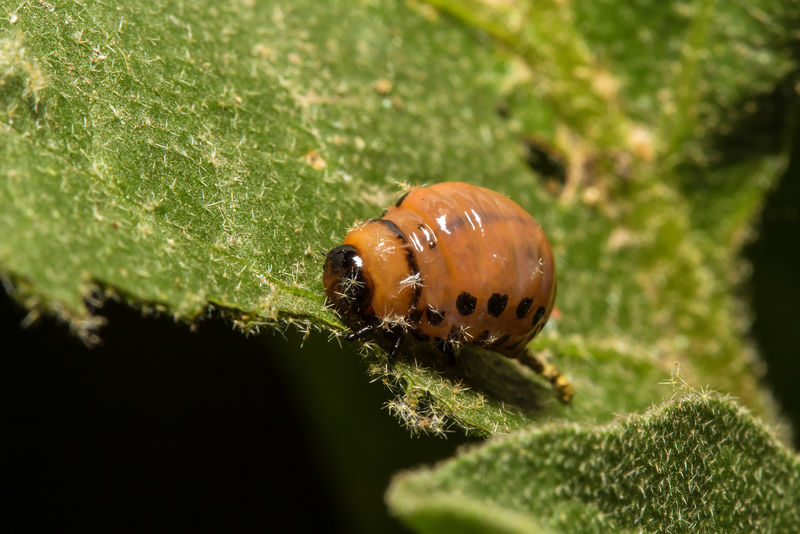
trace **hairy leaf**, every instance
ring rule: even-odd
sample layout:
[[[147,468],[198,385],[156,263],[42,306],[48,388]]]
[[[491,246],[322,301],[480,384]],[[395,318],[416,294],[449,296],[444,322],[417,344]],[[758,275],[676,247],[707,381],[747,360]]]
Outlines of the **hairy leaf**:
[[[418,532],[480,532],[513,533],[564,532],[787,532],[796,530],[800,520],[796,504],[800,496],[800,460],[773,437],[756,418],[729,399],[693,392],[667,402],[647,412],[600,427],[554,424],[528,429],[468,450],[433,468],[397,475],[387,497],[391,509]]]

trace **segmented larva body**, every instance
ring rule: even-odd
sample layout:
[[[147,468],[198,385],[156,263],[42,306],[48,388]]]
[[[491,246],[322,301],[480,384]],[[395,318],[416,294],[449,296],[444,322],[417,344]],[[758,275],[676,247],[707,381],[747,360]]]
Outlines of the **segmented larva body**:
[[[401,324],[403,332],[422,340],[430,340],[447,352],[462,343],[470,343],[523,361],[542,374],[555,369],[537,360],[534,364],[522,357],[528,344],[541,330],[549,318],[556,297],[556,274],[552,250],[540,226],[524,209],[507,197],[485,188],[458,182],[448,182],[425,187],[413,188],[378,219],[367,222],[348,232],[343,245],[331,250],[326,257],[324,283],[329,300],[346,320],[365,326],[362,330],[387,324]],[[563,380],[570,391],[561,391],[562,400],[569,400],[573,390],[556,369],[557,377],[546,377],[558,387],[553,380]]]

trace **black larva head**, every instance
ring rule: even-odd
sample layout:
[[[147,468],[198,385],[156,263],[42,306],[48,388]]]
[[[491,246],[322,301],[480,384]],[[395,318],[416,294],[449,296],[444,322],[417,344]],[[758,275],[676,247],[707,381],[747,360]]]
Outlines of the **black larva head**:
[[[348,316],[352,315],[363,316],[371,301],[372,291],[364,275],[364,261],[355,248],[349,245],[342,245],[332,249],[327,253],[325,261],[323,280],[328,299],[340,315]]]

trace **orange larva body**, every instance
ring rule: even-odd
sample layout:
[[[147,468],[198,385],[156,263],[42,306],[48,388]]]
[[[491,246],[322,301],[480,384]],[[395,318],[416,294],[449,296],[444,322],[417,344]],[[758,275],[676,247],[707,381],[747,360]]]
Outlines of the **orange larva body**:
[[[554,303],[556,292],[556,276],[552,250],[539,224],[513,200],[488,189],[457,182],[451,182],[413,189],[378,220],[370,221],[348,233],[340,249],[353,250],[361,262],[358,280],[341,275],[348,269],[333,269],[334,248],[326,262],[325,284],[329,299],[342,314],[368,324],[375,321],[398,324],[419,338],[439,341],[445,349],[466,341],[511,356],[521,352],[546,323]],[[359,283],[368,289],[368,297],[358,291]],[[349,287],[355,285],[356,289],[342,289],[342,280]]]

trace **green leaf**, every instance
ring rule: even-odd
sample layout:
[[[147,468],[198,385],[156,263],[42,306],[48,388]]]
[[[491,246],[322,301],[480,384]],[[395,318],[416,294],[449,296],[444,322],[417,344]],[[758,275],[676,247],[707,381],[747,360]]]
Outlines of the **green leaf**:
[[[729,398],[690,392],[646,412],[600,427],[553,424],[527,429],[464,451],[434,468],[397,475],[386,497],[392,511],[418,532],[487,532],[508,533],[569,532],[792,532],[800,525],[797,503],[800,498],[800,460],[780,444],[763,424]]]
[[[454,367],[423,348],[407,347],[396,366],[372,342],[364,345],[374,375],[398,394],[389,407],[414,431],[441,432],[453,424],[481,435],[510,432],[534,421],[567,420],[594,423],[641,410],[669,394],[661,383],[677,364],[689,381],[730,392],[758,413],[774,418],[769,396],[759,388],[753,353],[744,336],[748,320],[733,292],[742,271],[735,255],[764,194],[786,162],[781,147],[757,147],[745,158],[734,158],[718,141],[740,131],[738,108],[757,115],[759,94],[774,86],[793,64],[786,49],[795,13],[788,7],[706,1],[631,5],[607,1],[599,5],[435,2],[443,11],[415,3],[331,1],[143,3],[127,0],[109,4],[93,2],[2,2],[0,29],[0,199],[0,271],[32,309],[58,312],[91,341],[97,325],[89,310],[97,298],[115,294],[133,304],[192,320],[211,306],[221,307],[242,329],[295,326],[339,335],[345,326],[324,305],[319,252],[339,243],[354,221],[378,216],[408,185],[460,179],[507,193],[538,219],[553,245],[559,270],[559,313],[530,347],[558,365],[577,387],[572,407],[558,406],[544,382],[513,362],[492,354],[465,350]],[[563,186],[543,167],[525,160],[526,147],[550,157],[566,176]],[[508,120],[495,111],[506,106]]]

